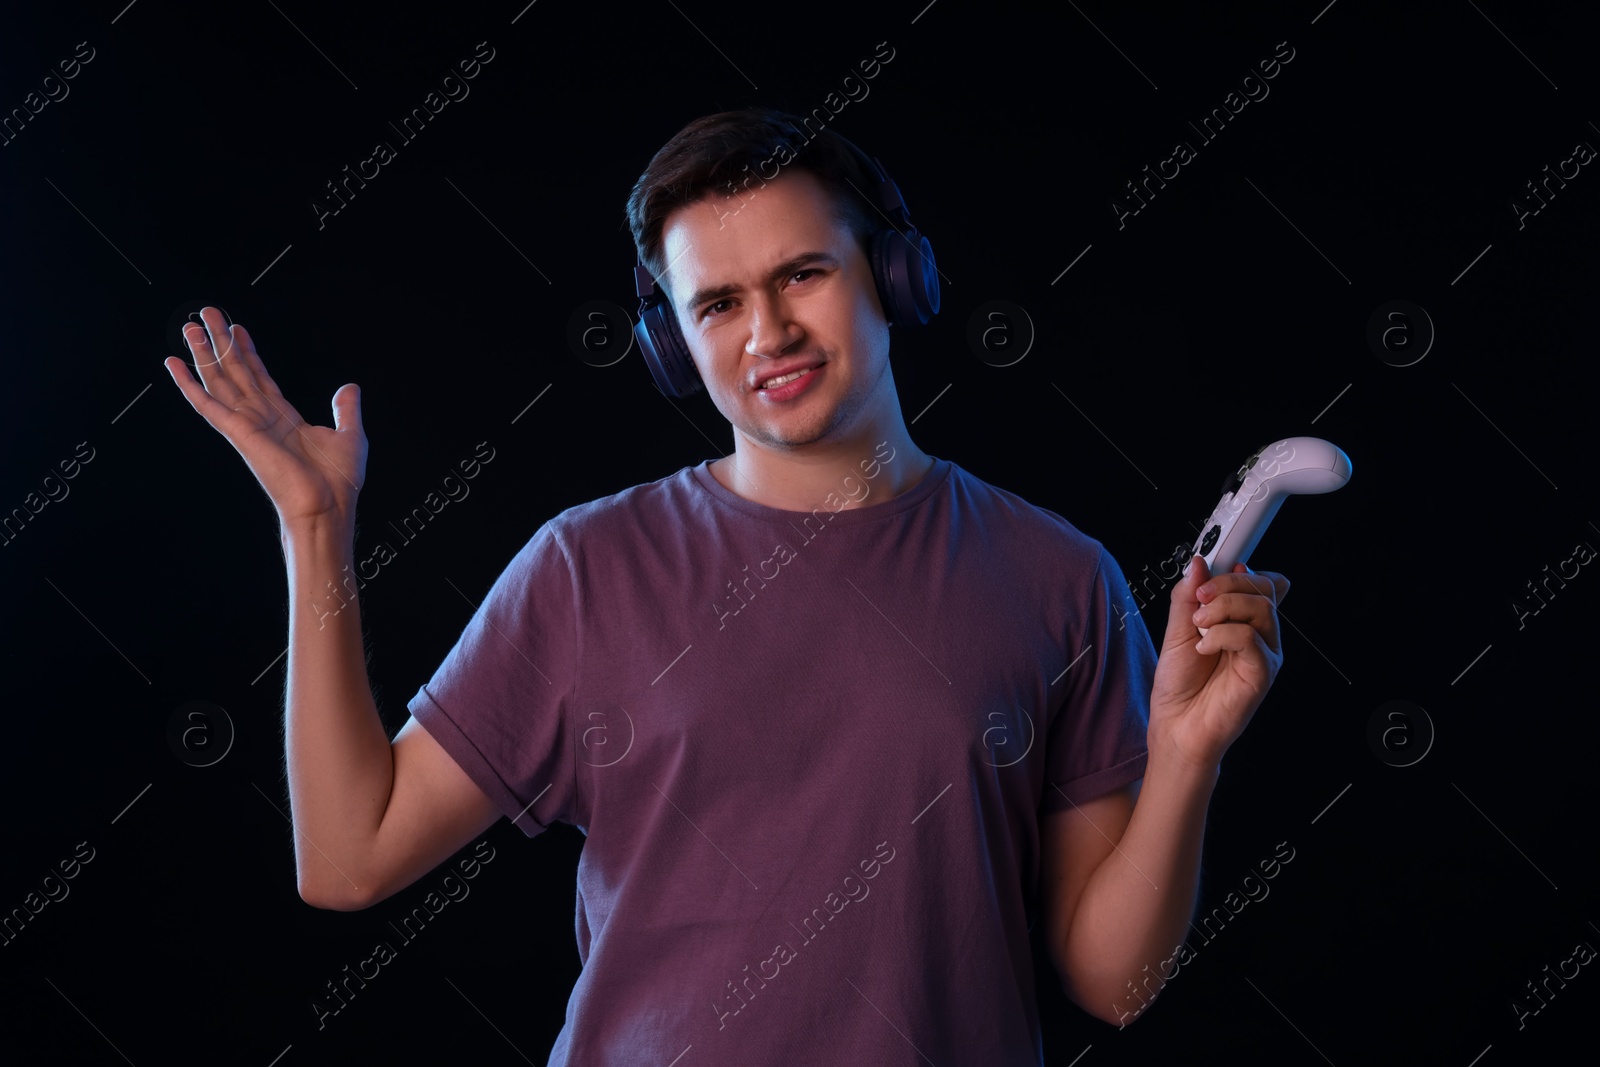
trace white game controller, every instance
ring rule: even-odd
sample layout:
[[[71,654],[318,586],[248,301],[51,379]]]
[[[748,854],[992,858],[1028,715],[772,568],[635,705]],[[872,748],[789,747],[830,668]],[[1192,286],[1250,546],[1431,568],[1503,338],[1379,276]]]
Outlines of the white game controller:
[[[1326,440],[1310,437],[1292,437],[1268,444],[1249,457],[1222,486],[1222,498],[1204,525],[1189,554],[1204,557],[1212,575],[1231,572],[1235,564],[1246,561],[1287,496],[1329,493],[1346,485],[1352,471],[1351,459],[1340,449]],[[1208,629],[1198,629],[1203,637]]]

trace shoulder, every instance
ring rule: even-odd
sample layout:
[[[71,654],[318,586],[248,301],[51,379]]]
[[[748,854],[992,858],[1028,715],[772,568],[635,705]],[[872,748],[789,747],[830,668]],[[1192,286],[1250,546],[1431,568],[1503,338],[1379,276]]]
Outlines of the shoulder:
[[[548,558],[558,554],[571,566],[585,556],[610,556],[619,548],[666,540],[692,522],[695,509],[704,506],[690,466],[685,466],[672,474],[562,509],[543,523],[524,546],[519,555]]]
[[[978,518],[997,535],[1021,547],[1033,547],[1042,552],[1067,554],[1074,563],[1095,568],[1111,557],[1100,541],[1088,534],[1055,510],[1032,502],[1014,492],[989,483],[952,461],[950,479],[950,490],[957,508]]]
[[[634,521],[641,515],[655,515],[662,512],[681,509],[694,491],[693,468],[686,466],[673,473],[653,481],[634,485],[564,509],[549,521],[564,533],[599,531],[616,524]]]

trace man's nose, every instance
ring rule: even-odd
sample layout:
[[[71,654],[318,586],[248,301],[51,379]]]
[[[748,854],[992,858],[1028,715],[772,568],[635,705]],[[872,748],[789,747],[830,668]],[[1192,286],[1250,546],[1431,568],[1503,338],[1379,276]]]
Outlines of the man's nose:
[[[786,301],[778,294],[765,294],[754,299],[750,328],[750,336],[746,347],[750,354],[768,358],[774,358],[781,355],[798,340],[803,332],[793,320]]]

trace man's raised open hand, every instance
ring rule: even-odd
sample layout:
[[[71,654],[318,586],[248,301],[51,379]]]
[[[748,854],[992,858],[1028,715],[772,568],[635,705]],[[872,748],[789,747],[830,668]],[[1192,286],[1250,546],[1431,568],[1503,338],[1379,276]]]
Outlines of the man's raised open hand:
[[[183,334],[200,375],[197,383],[184,362],[172,356],[163,363],[193,408],[238,451],[275,505],[282,525],[331,518],[346,524],[353,521],[355,499],[364,481],[368,445],[361,423],[358,386],[351,382],[341,387],[333,396],[334,428],[308,424],[286,400],[264,366],[246,329],[241,325],[227,326],[220,309],[207,305],[200,313],[205,328],[188,323]]]

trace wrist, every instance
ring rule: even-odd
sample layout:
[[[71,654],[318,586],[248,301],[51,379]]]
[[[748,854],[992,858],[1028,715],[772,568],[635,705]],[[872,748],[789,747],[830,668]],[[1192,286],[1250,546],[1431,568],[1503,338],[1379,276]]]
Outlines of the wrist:
[[[1220,777],[1220,757],[1215,760],[1194,759],[1172,745],[1150,744],[1148,750],[1146,769],[1146,777],[1158,777],[1183,787],[1211,789]]]
[[[354,542],[354,507],[311,515],[287,517],[279,512],[280,541],[287,546],[290,542],[313,543],[334,540]]]

